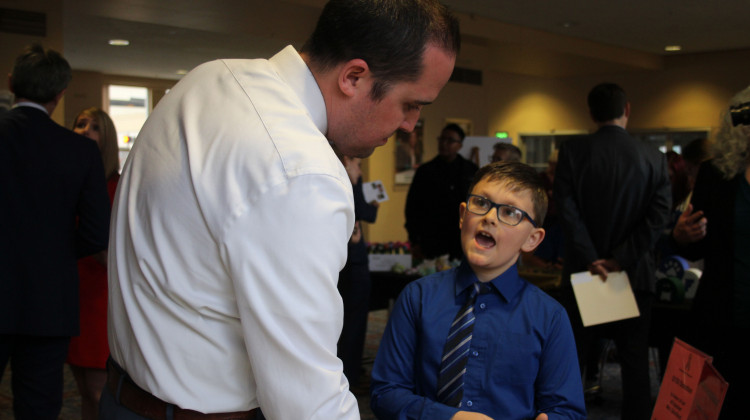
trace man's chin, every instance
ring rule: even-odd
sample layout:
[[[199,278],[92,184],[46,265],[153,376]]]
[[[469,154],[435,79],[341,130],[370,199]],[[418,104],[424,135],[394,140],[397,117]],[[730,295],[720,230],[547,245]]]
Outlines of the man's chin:
[[[375,148],[369,148],[367,149],[354,149],[347,151],[341,151],[342,154],[348,157],[355,158],[359,158],[363,159],[368,157],[371,156],[374,151]]]

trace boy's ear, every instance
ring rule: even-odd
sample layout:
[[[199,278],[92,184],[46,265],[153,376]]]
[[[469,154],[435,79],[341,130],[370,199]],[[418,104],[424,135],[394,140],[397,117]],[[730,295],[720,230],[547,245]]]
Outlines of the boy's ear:
[[[520,249],[524,252],[530,252],[534,250],[543,240],[545,235],[545,230],[542,228],[533,228],[532,232],[529,235],[527,239]]]
[[[459,207],[459,229],[461,229],[463,224],[463,220],[466,213],[466,202],[462,202]]]

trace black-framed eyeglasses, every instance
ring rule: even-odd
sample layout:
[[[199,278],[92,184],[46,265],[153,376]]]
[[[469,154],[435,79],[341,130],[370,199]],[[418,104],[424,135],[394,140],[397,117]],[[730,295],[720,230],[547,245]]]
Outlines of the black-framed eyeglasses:
[[[537,225],[527,212],[511,205],[495,203],[484,197],[478,195],[470,194],[467,198],[467,210],[476,215],[486,215],[491,209],[495,208],[498,220],[503,223],[512,226],[517,226],[525,217],[535,228]]]
[[[453,138],[449,136],[446,136],[442,135],[438,137],[437,138],[438,142],[457,143],[461,143],[462,141],[463,140]]]

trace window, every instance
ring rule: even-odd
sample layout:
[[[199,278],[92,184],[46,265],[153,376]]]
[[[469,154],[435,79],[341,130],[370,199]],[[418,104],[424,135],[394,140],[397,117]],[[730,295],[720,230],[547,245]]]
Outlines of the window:
[[[524,150],[523,156],[526,163],[534,168],[538,171],[543,171],[547,168],[549,159],[552,152],[558,149],[561,143],[569,138],[588,133],[585,131],[571,131],[557,134],[520,134],[521,143]]]
[[[110,85],[108,87],[109,108],[108,112],[114,123],[117,132],[118,142],[120,153],[120,168],[123,165],[131,148],[136,140],[140,130],[147,118],[150,110],[149,89],[145,87]]]
[[[686,129],[671,129],[640,131],[634,130],[631,135],[656,147],[664,153],[671,150],[677,153],[682,153],[682,148],[695,139],[704,138],[708,138],[710,133],[710,128],[690,128]]]

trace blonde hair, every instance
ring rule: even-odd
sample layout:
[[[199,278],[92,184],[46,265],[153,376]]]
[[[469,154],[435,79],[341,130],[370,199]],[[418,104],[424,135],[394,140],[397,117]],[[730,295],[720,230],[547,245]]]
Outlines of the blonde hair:
[[[91,107],[80,112],[74,120],[73,126],[74,128],[80,117],[85,116],[93,119],[98,123],[100,138],[98,143],[102,158],[104,168],[105,178],[108,179],[113,175],[119,172],[119,149],[117,141],[117,134],[113,122],[107,113],[98,107]]]
[[[733,126],[731,116],[728,108],[750,101],[750,86],[735,95],[731,100],[728,107],[722,115],[721,125],[714,137],[713,154],[716,158],[714,160],[714,164],[722,173],[725,179],[731,179],[741,172],[745,170],[749,162],[750,154],[750,126],[744,125]]]

